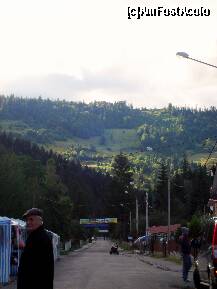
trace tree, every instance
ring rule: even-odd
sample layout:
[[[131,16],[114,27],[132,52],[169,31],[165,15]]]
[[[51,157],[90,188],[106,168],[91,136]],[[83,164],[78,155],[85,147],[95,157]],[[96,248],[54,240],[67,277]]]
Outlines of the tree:
[[[210,195],[210,185],[209,176],[207,176],[206,167],[199,165],[194,171],[192,174],[192,186],[193,188],[190,200],[190,214],[194,214],[196,212],[200,213],[204,213],[204,211],[207,205]]]
[[[121,153],[115,157],[113,162],[112,165],[112,169],[114,180],[114,184],[116,183],[115,189],[113,192],[113,196],[111,205],[114,205],[118,211],[119,212],[119,216],[118,216],[121,221],[122,232],[122,236],[125,240],[126,237],[128,228],[127,227],[127,221],[130,209],[132,206],[133,197],[132,199],[133,192],[131,182],[133,179],[132,177],[133,175],[130,163],[128,159],[124,154]]]
[[[67,189],[65,185],[61,182],[60,178],[56,173],[56,168],[55,163],[53,159],[49,159],[47,163],[46,169],[45,180],[45,189],[44,193],[41,197],[41,206],[44,211],[45,219],[47,224],[49,228],[63,237],[63,239],[69,239],[71,236],[71,231],[72,211],[73,207],[72,203],[67,195]]]
[[[114,189],[112,191],[113,195],[112,197],[113,201],[112,202],[119,206],[122,204],[122,207],[131,207],[133,190],[132,187],[131,183],[133,180],[133,174],[132,169],[130,163],[128,159],[124,154],[120,153],[121,154],[116,155],[112,163],[112,171],[114,179],[113,182],[113,187]]]
[[[29,196],[28,196],[25,184],[25,175],[20,161],[18,157],[14,154],[8,154],[0,155],[0,215],[19,218],[24,212],[29,200]]]
[[[196,215],[193,215],[189,223],[188,222],[188,226],[190,231],[190,236],[194,238],[196,238],[200,236],[202,231],[203,225],[203,221],[202,221],[200,216]]]
[[[112,172],[115,179],[117,180],[121,187],[126,189],[129,187],[130,183],[133,179],[132,178],[133,175],[130,163],[127,157],[122,153],[116,155],[112,163]]]
[[[160,210],[158,211],[163,212],[167,211],[168,199],[168,173],[167,166],[163,161],[159,170],[159,172],[157,182],[155,190],[156,191],[154,203],[155,205],[155,209]]]
[[[45,170],[40,161],[38,160],[34,160],[30,157],[26,156],[24,157],[23,158],[23,165],[24,171],[26,178],[25,183],[30,195],[30,203],[31,201],[30,207],[37,207],[38,205],[38,199],[40,196],[42,192],[45,179]]]

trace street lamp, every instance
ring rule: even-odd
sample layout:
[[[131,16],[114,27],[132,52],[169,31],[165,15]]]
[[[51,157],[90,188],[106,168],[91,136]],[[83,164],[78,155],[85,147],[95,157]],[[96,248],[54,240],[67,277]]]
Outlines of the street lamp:
[[[197,59],[196,59],[189,57],[188,53],[184,52],[177,52],[176,55],[181,57],[195,61],[201,63],[212,67],[217,68],[217,66],[204,62]]]
[[[217,66],[215,65],[210,64],[196,59],[189,57],[188,53],[184,52],[177,52],[176,55],[181,57],[185,58],[198,62],[212,67],[217,68]],[[206,164],[208,160],[210,156],[210,154],[206,162]],[[215,148],[216,143],[214,146]],[[169,221],[168,222],[169,224]]]

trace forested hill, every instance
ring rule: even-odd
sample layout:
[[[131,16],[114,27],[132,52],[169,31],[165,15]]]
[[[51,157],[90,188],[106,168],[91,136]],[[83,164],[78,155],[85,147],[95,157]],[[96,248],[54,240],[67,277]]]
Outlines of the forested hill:
[[[81,102],[77,103],[73,102],[44,100],[40,98],[36,99],[31,99],[17,98],[13,96],[8,97],[0,96],[0,124],[2,130],[9,130],[15,124],[16,129],[15,133],[21,133],[23,137],[35,142],[44,144],[53,142],[59,140],[63,141],[73,137],[77,137],[83,139],[87,139],[98,136],[105,137],[105,131],[109,129],[124,129],[128,130],[132,129],[136,130],[136,135],[139,141],[137,149],[146,150],[150,146],[155,152],[167,153],[190,150],[197,152],[207,152],[215,142],[217,134],[217,112],[216,108],[212,107],[208,109],[194,109],[183,107],[175,107],[170,104],[168,107],[161,109],[148,109],[146,108],[136,109],[124,102],[109,103],[107,102],[95,102],[88,104]]]
[[[38,207],[43,208],[47,227],[56,232],[66,239],[73,234],[76,226],[78,226],[79,218],[91,216],[100,216],[106,212],[105,196],[110,192],[112,193],[116,186],[112,186],[112,180],[110,176],[98,173],[73,161],[68,161],[51,151],[45,151],[44,148],[25,140],[15,138],[5,133],[0,133],[0,215],[9,217],[20,218],[27,209],[33,207]]]

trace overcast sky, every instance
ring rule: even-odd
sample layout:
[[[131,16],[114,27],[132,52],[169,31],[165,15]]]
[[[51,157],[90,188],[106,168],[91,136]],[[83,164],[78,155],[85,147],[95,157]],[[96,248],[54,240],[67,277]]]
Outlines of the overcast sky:
[[[163,107],[170,103],[181,106],[200,107],[217,106],[217,69],[176,56],[176,52],[185,51],[192,57],[212,64],[217,65],[217,0],[211,0],[118,0],[0,0],[0,93],[7,95],[12,93],[17,96],[30,97],[39,97],[89,102],[94,100],[101,101],[117,101],[124,100],[136,107]],[[202,8],[210,10],[210,16],[163,16],[142,16],[140,20],[133,16],[128,20],[128,9],[159,8],[157,6],[170,9],[175,8]],[[134,16],[135,10],[130,10]]]

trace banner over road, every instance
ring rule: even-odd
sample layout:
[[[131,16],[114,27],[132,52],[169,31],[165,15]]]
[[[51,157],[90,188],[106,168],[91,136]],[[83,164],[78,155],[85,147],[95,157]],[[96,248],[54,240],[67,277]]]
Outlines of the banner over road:
[[[90,219],[80,219],[80,224],[82,225],[86,225],[101,224],[116,224],[117,222],[117,218],[92,218]]]

